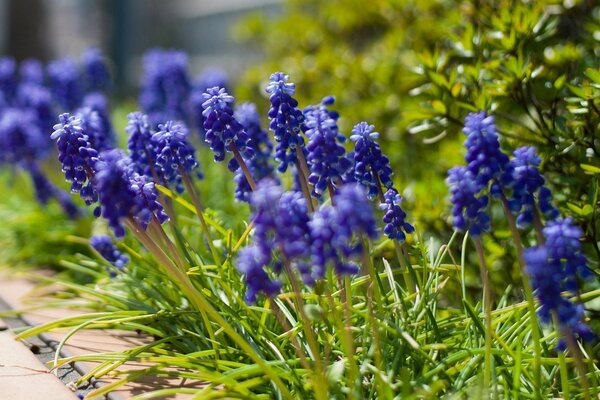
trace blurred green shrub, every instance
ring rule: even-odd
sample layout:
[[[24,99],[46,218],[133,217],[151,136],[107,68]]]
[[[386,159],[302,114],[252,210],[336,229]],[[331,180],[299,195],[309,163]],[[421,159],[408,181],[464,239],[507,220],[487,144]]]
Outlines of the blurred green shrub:
[[[598,56],[600,52],[600,9],[594,1],[521,1],[377,0],[366,2],[351,0],[320,1],[312,0],[291,0],[286,2],[283,14],[276,19],[265,21],[259,13],[245,21],[236,31],[237,37],[249,43],[260,43],[267,60],[248,71],[238,92],[242,98],[259,97],[264,90],[264,83],[272,71],[286,71],[297,84],[299,100],[305,104],[318,102],[322,96],[337,95],[342,127],[347,133],[354,124],[366,118],[380,131],[395,169],[397,181],[410,204],[411,214],[424,229],[447,234],[446,214],[446,188],[443,182],[448,167],[463,163],[461,126],[466,113],[478,110],[488,110],[496,116],[506,151],[523,144],[536,145],[543,158],[543,168],[564,215],[573,215],[584,228],[588,239],[599,255],[597,211],[600,144],[595,133],[600,121]]]

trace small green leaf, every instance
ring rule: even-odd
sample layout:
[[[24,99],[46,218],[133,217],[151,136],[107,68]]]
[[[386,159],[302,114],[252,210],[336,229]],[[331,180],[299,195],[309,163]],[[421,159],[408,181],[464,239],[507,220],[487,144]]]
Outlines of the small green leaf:
[[[584,171],[592,174],[596,174],[600,173],[600,167],[588,164],[580,164],[580,166]]]
[[[446,115],[447,110],[445,104],[439,100],[434,100],[432,103],[432,108],[438,113],[442,115]]]
[[[600,71],[591,68],[587,68],[584,73],[589,78],[595,83],[600,84]]]
[[[327,379],[331,385],[335,385],[340,383],[344,374],[345,368],[345,364],[346,360],[342,359],[334,363],[328,368],[327,373]]]

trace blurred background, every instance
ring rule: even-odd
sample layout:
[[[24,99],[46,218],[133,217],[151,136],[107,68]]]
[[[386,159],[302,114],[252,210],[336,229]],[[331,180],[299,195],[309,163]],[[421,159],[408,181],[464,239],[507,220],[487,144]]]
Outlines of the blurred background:
[[[241,74],[245,67],[260,60],[260,52],[238,43],[232,39],[231,32],[237,21],[250,13],[259,12],[265,17],[281,14],[282,0],[172,0],[168,2],[157,0],[0,0],[0,54],[10,54],[19,61],[29,58],[36,58],[46,61],[67,56],[77,57],[89,46],[99,47],[113,63],[112,69],[118,89],[131,91],[139,81],[141,66],[141,57],[145,51],[155,47],[182,49],[190,54],[191,70],[198,71],[207,66],[222,68],[233,76]]]

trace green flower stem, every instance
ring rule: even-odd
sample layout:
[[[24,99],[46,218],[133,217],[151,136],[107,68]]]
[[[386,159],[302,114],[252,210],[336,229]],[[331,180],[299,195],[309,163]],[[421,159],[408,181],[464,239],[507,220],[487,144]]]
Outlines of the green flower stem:
[[[473,239],[479,260],[481,277],[483,284],[483,300],[484,308],[485,332],[484,383],[486,390],[490,389],[492,378],[492,317],[491,312],[492,306],[491,285],[489,275],[489,273],[485,259],[483,246],[480,238],[475,238]]]
[[[221,315],[210,303],[202,293],[195,288],[187,275],[182,273],[163,251],[151,240],[143,230],[139,229],[133,220],[129,219],[127,223],[142,243],[158,260],[183,291],[193,303],[197,309],[210,318],[237,344],[246,355],[256,363],[273,382],[280,391],[283,398],[292,400],[293,397],[279,376],[267,362],[257,354],[253,348]],[[216,341],[212,344],[216,345]]]
[[[335,206],[335,198],[334,200],[335,195],[335,191],[331,182],[329,182],[327,186],[332,207],[333,206]]]
[[[507,219],[509,227],[511,231],[518,257],[521,272],[521,276],[526,299],[528,306],[528,312],[532,329],[532,334],[534,353],[533,376],[534,374],[534,395],[536,399],[542,399],[541,356],[542,350],[541,345],[539,325],[536,313],[536,309],[535,300],[533,294],[533,289],[528,275],[525,270],[525,263],[523,257],[523,245],[521,236],[518,230],[514,216],[510,210],[506,196],[502,192],[501,199],[505,215]],[[536,215],[539,223],[539,216],[536,209]],[[542,240],[539,244],[543,244],[543,236]],[[538,241],[541,239],[538,236]]]
[[[215,263],[218,265],[221,265],[221,260],[218,253],[215,248],[213,242],[208,225],[204,217],[203,208],[199,198],[190,178],[188,173],[179,166],[179,172],[182,177],[184,185],[186,189],[190,195],[198,216],[201,223],[202,229],[206,237],[207,242]]]
[[[296,150],[296,166],[302,190],[307,202],[308,209],[311,213],[315,211],[315,206],[313,202],[310,194],[310,190],[308,180],[309,173],[305,158],[300,146],[295,146]]]
[[[284,255],[283,263],[294,292],[294,301],[301,318],[301,324],[312,355],[312,359],[315,366],[315,370],[313,376],[313,387],[315,391],[315,395],[318,400],[328,400],[328,383],[318,343],[311,323],[306,313],[300,285],[293,271],[289,260]]]
[[[572,333],[569,331],[563,329],[562,333],[567,341],[567,345],[572,356],[575,362],[575,365],[579,375],[580,381],[583,391],[584,398],[587,400],[591,399],[590,395],[589,384],[586,374],[586,370],[585,365],[583,361],[583,357],[578,345]]]
[[[232,141],[230,145],[235,158],[237,161],[248,183],[252,190],[252,191],[256,191],[256,183],[247,165],[236,146]]]
[[[564,400],[570,400],[570,395],[569,378],[568,373],[569,371],[566,362],[565,355],[563,351],[558,351],[559,363],[559,370],[561,382],[562,394]],[[556,332],[563,333],[559,323],[558,318],[556,311],[552,311],[552,317],[555,326]]]
[[[545,241],[543,233],[543,226],[540,215],[539,211],[536,206],[534,209],[533,221],[536,234],[537,242],[538,240],[538,245],[542,245]]]
[[[379,325],[379,322],[374,313],[373,301],[375,298],[378,314],[382,316],[386,314],[381,303],[382,295],[380,291],[379,284],[374,265],[369,254],[369,245],[367,239],[363,236],[362,241],[363,248],[362,255],[363,266],[367,269],[363,273],[368,276],[370,281],[366,288],[365,299],[367,306],[367,314],[369,322],[372,327],[373,339],[373,349],[375,365],[379,372],[383,372],[387,369],[385,369],[382,357],[382,350]],[[394,398],[389,384],[383,380],[380,373],[375,373],[375,379],[377,383],[378,398]]]
[[[170,253],[173,257],[176,263],[182,271],[186,271],[186,266],[184,262],[182,257],[177,249],[174,244],[166,234],[161,225],[154,216],[148,227],[159,236],[161,240],[168,248]]]

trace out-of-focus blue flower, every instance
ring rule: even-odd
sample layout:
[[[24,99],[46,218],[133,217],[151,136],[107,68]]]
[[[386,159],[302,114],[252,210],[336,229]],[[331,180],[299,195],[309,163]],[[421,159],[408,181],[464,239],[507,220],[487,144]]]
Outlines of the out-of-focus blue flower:
[[[279,172],[284,172],[288,169],[288,164],[296,162],[296,146],[304,147],[304,140],[301,134],[301,126],[304,120],[304,115],[298,107],[298,102],[293,96],[295,93],[295,84],[288,81],[290,76],[280,72],[275,72],[270,77],[270,81],[266,90],[270,95],[270,100],[271,106],[268,112],[270,130],[274,133],[274,137],[277,143],[275,151],[275,159],[280,163],[278,167]]]
[[[29,109],[36,114],[36,123],[45,138],[46,148],[51,147],[51,141],[49,137],[53,126],[57,121],[56,112],[53,104],[52,95],[46,87],[31,83],[21,83],[18,88],[17,98],[18,103],[21,107]]]
[[[271,297],[278,293],[281,287],[280,281],[271,278],[265,269],[271,262],[271,252],[254,245],[247,246],[240,250],[236,266],[239,272],[244,275],[247,286],[245,297],[246,301],[251,304],[255,302],[258,294],[262,292],[267,296]]]
[[[59,115],[59,123],[54,126],[54,131],[51,136],[51,139],[56,140],[58,151],[58,158],[62,165],[62,170],[65,174],[65,179],[71,183],[71,190],[74,192],[79,192],[82,199],[89,205],[97,201],[97,193],[92,184],[92,180],[94,176],[96,163],[98,159],[98,153],[96,149],[92,147],[89,136],[85,132],[82,126],[82,121],[67,113]]]
[[[560,327],[576,337],[589,341],[595,337],[587,325],[583,322],[584,314],[583,307],[563,297],[562,293],[565,289],[564,270],[560,263],[553,257],[549,244],[537,247],[526,249],[523,254],[527,273],[531,278],[531,282],[541,305],[539,312],[540,318],[547,323],[551,323],[554,314]]]
[[[336,198],[336,203],[334,207],[323,205],[314,213],[309,224],[311,231],[311,251],[313,267],[322,278],[327,266],[332,265],[337,274],[353,274],[358,272],[358,267],[352,260],[362,253],[361,236],[365,236],[372,239],[378,238],[377,223],[370,203],[363,187],[357,184],[348,184],[341,187]]]
[[[329,185],[336,187],[342,182],[342,178],[353,165],[345,156],[345,150],[342,144],[345,140],[344,136],[339,133],[337,123],[337,113],[328,110],[327,105],[332,104],[331,97],[326,97],[320,105],[307,107],[304,111],[305,118],[304,131],[309,140],[306,148],[308,152],[307,161],[310,171],[309,181],[313,186],[313,193],[314,197],[320,197]]]
[[[551,220],[556,218],[559,214],[558,210],[551,204],[551,192],[544,185],[544,178],[540,173],[538,168],[541,160],[538,156],[534,147],[525,146],[517,148],[514,152],[514,157],[510,162],[510,169],[512,173],[512,194],[509,199],[509,203],[512,211],[518,213],[517,220],[517,225],[521,228],[527,228],[533,221],[537,198],[540,209],[547,219]]]
[[[0,93],[2,93],[4,98],[6,102],[11,102],[16,94],[17,84],[17,80],[16,71],[17,65],[14,59],[10,56],[0,57]]]
[[[151,127],[147,116],[140,112],[135,112],[128,115],[129,122],[125,130],[129,134],[128,143],[128,147],[134,168],[138,173],[147,175],[153,177],[151,170],[155,168],[156,153],[154,145],[152,141],[152,137],[154,133]]]
[[[216,68],[206,68],[196,79],[193,84],[190,96],[190,103],[192,110],[195,125],[203,142],[205,139],[204,117],[202,114],[203,111],[202,104],[205,100],[203,96],[207,89],[214,87],[220,87],[229,92],[229,79],[227,73],[223,70]]]
[[[20,64],[19,68],[20,84],[31,84],[41,86],[44,84],[44,66],[39,60],[35,59],[27,59]]]
[[[392,187],[393,183],[391,177],[393,173],[388,158],[382,154],[380,146],[375,140],[379,138],[379,133],[374,131],[374,126],[370,125],[366,122],[362,122],[354,126],[350,139],[355,142],[354,155],[354,174],[355,180],[365,186],[368,190],[368,194],[371,199],[378,195],[380,184],[388,189]]]
[[[101,50],[97,48],[88,48],[82,55],[81,59],[85,75],[86,91],[103,91],[109,89],[111,85],[111,79],[108,67],[106,63]]]
[[[249,144],[250,138],[241,125],[234,116],[234,112],[232,106],[234,98],[227,93],[224,88],[215,87],[207,89],[203,96],[205,100],[203,104],[204,127],[206,131],[205,140],[209,145],[214,154],[214,160],[219,163],[225,159],[225,151],[232,152],[232,144],[236,147],[245,161],[251,160],[254,156],[254,152],[252,148]],[[233,157],[228,164],[229,171],[235,172],[239,167],[238,161]]]
[[[490,216],[485,212],[488,202],[488,196],[482,193],[484,189],[481,184],[469,170],[465,167],[460,166],[452,168],[448,171],[448,177],[446,181],[450,189],[451,195],[453,222],[454,228],[460,231],[464,231],[469,230],[472,236],[476,237],[490,229]]]
[[[24,108],[6,108],[0,115],[0,162],[14,164],[25,161],[31,161],[36,160],[47,154],[49,148],[47,139],[37,124],[37,117],[34,111]]]
[[[47,67],[47,72],[52,93],[55,100],[62,108],[68,111],[74,111],[81,103],[83,95],[83,89],[81,85],[81,76],[76,61],[70,58],[65,58],[50,62]]]
[[[574,224],[572,218],[560,218],[553,221],[549,221],[543,231],[546,242],[545,243],[550,261],[559,266],[556,268],[562,272],[566,290],[577,291],[578,279],[585,279],[591,276],[591,271],[588,267],[586,258],[582,251],[581,240],[583,233],[580,227]]]
[[[138,201],[137,194],[130,185],[129,168],[129,160],[121,150],[114,149],[101,152],[95,165],[96,172],[95,177],[95,185],[98,195],[101,216],[107,220],[109,226],[113,231],[117,238],[122,238],[125,234],[125,230],[122,224],[122,219],[136,215],[140,209],[140,205]]]
[[[69,218],[73,219],[79,216],[80,212],[79,208],[72,200],[69,194],[52,184],[45,174],[44,174],[36,161],[26,161],[21,164],[24,169],[29,174],[33,184],[37,200],[43,205],[47,205],[52,198],[55,198],[63,209]]]
[[[157,172],[164,181],[173,184],[178,191],[182,192],[180,169],[187,173],[191,173],[194,169],[199,169],[199,165],[195,157],[195,151],[193,147],[187,140],[188,132],[187,128],[181,123],[172,121],[168,121],[164,124],[159,125],[159,130],[152,137],[152,142],[154,146],[156,156],[155,163]]]
[[[467,164],[467,168],[481,187],[486,188],[490,187],[490,193],[494,196],[500,195],[502,188],[510,185],[512,178],[510,171],[509,159],[507,155],[502,152],[498,139],[494,117],[487,114],[483,111],[475,113],[471,113],[466,117],[463,131],[467,136],[465,143],[467,151],[465,158]]]
[[[259,181],[267,177],[278,182],[274,172],[274,165],[271,163],[273,146],[268,135],[262,128],[260,124],[260,117],[254,104],[250,103],[244,103],[237,107],[234,116],[240,123],[249,137],[248,145],[254,150],[254,156],[247,165],[255,181]],[[251,188],[245,176],[241,170],[238,170],[235,176],[235,180],[237,184],[235,192],[235,198],[239,201],[249,201],[249,195],[251,192]]]
[[[165,50],[155,49],[146,53],[143,60],[144,72],[139,102],[143,112],[148,115],[151,125],[155,127],[170,120],[188,121],[188,98],[191,87],[188,71],[188,57],[184,52],[175,50]]]
[[[384,194],[385,202],[380,204],[380,208],[384,211],[383,222],[386,224],[384,228],[384,234],[393,240],[397,240],[400,242],[404,242],[406,238],[406,234],[414,233],[414,227],[410,224],[406,222],[406,214],[401,207],[402,198],[396,189],[391,188]]]
[[[88,137],[91,146],[98,151],[108,150],[114,147],[114,138],[110,135],[111,131],[106,131],[104,121],[98,112],[88,107],[84,107],[76,110],[75,117],[81,121],[81,127]]]
[[[110,109],[107,97],[103,94],[99,92],[91,92],[86,95],[83,100],[82,105],[83,107],[77,112],[88,116],[88,119],[93,120],[93,124],[96,130],[93,136],[90,132],[90,136],[99,151],[112,148],[116,145],[116,135],[113,129],[110,117]],[[91,114],[95,114],[92,118]]]
[[[114,266],[121,270],[128,264],[129,258],[120,251],[118,249],[113,242],[110,236],[106,235],[94,235],[90,240],[90,245],[106,260]]]

